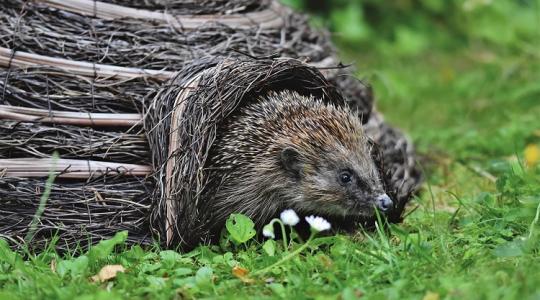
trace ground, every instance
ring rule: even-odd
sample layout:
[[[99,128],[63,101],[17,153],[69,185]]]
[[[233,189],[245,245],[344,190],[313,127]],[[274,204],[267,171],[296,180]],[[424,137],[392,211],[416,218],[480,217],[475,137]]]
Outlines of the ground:
[[[341,235],[315,238],[306,244],[294,241],[285,252],[280,241],[264,243],[253,240],[211,248],[201,247],[189,253],[122,246],[123,233],[83,254],[58,256],[52,249],[35,254],[14,253],[0,240],[0,299],[118,299],[222,298],[415,299],[540,299],[540,223],[540,164],[540,55],[539,48],[527,43],[514,47],[470,42],[451,47],[435,46],[398,55],[388,49],[344,46],[344,59],[356,61],[359,77],[367,78],[373,84],[379,109],[391,123],[403,129],[417,145],[421,164],[426,173],[426,182],[420,194],[411,203],[408,216],[403,223],[391,226],[390,232],[377,231],[349,236]],[[232,228],[231,238],[242,239],[242,230]],[[266,268],[277,262],[277,267]]]

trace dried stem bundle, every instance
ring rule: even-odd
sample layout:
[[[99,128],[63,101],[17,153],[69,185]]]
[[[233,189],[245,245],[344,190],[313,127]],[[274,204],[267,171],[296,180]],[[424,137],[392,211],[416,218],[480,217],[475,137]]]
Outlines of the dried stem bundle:
[[[46,178],[50,171],[58,175],[43,213],[38,220],[34,243],[36,247],[43,246],[51,235],[59,232],[61,250],[94,242],[119,230],[128,229],[131,242],[148,244],[152,235],[167,246],[192,246],[205,240],[207,224],[201,224],[197,217],[204,192],[208,189],[205,165],[219,126],[239,107],[268,92],[289,89],[352,108],[366,125],[366,133],[380,145],[381,151],[377,159],[389,193],[400,204],[391,221],[399,221],[404,206],[418,186],[421,176],[415,165],[413,147],[403,135],[385,123],[377,112],[372,114],[372,95],[369,86],[351,76],[338,62],[327,33],[311,29],[305,17],[294,13],[273,1],[235,0],[107,0],[46,0],[40,1],[4,0],[0,10],[0,235],[16,244],[22,242],[38,206]],[[56,151],[63,157],[53,164],[52,151]]]

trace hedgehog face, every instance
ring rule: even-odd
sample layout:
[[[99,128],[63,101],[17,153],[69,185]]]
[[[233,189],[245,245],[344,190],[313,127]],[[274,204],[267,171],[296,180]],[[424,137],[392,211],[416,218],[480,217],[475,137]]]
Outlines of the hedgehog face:
[[[392,207],[392,201],[385,193],[375,165],[368,151],[363,147],[356,149],[348,149],[339,145],[330,148],[311,158],[301,157],[299,153],[292,148],[288,148],[282,151],[282,162],[290,177],[296,181],[296,195],[293,199],[294,205],[298,209],[307,213],[325,213],[330,216],[347,216],[370,217],[374,215],[376,209],[384,213],[389,211]]]

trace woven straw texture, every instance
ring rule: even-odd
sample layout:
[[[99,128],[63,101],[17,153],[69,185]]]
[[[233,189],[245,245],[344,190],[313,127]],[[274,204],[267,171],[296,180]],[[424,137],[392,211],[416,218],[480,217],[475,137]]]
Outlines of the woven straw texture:
[[[294,90],[303,95],[313,95],[331,103],[350,107],[364,123],[366,132],[378,146],[376,159],[388,193],[396,203],[396,208],[388,218],[391,222],[400,222],[405,205],[420,184],[421,175],[416,166],[413,146],[399,131],[385,123],[381,115],[374,110],[372,92],[367,84],[350,76],[352,70],[341,65],[327,33],[309,27],[306,18],[273,1],[173,0],[102,1],[84,0],[4,0],[0,9],[0,234],[16,247],[26,243],[37,249],[47,245],[53,236],[59,237],[55,247],[65,250],[94,243],[121,230],[129,230],[129,242],[147,245],[157,240],[162,246],[188,248],[207,241],[205,226],[197,217],[203,202],[202,191],[208,189],[205,165],[220,124],[239,107],[271,91]],[[40,212],[40,199],[45,190],[51,190],[44,209]],[[52,184],[45,183],[50,176],[56,176]],[[52,157],[55,151],[61,158]]]

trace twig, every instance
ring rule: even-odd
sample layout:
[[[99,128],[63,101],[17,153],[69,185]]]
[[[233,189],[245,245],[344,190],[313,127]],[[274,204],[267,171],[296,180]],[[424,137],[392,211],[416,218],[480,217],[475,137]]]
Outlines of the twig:
[[[142,77],[147,77],[162,80],[166,80],[174,76],[174,72],[167,71],[143,69],[91,63],[89,62],[75,61],[18,51],[13,54],[13,50],[4,47],[0,47],[0,66],[5,67],[18,67],[22,68],[26,67],[43,66],[47,66],[56,67],[72,73],[91,77],[95,75],[106,77],[115,77],[128,79]]]
[[[39,109],[4,105],[0,105],[0,119],[6,119],[19,121],[48,123],[59,124],[66,124],[84,126],[123,126],[121,127],[140,125],[142,121],[142,114],[127,114],[105,113],[87,113],[56,111],[50,111],[43,109]]]
[[[105,174],[122,174],[136,176],[146,176],[152,173],[152,167],[145,165],[128,164],[109,162],[87,160],[65,159],[59,159],[55,160],[51,158],[13,158],[11,159],[0,159],[0,170],[6,171],[5,176],[16,177],[43,177],[49,175],[52,171],[57,177],[68,178],[76,178],[85,179]]]
[[[132,18],[153,20],[169,24],[177,28],[182,29],[194,30],[209,22],[217,22],[231,27],[242,28],[249,27],[272,28],[280,28],[283,24],[283,18],[280,16],[285,8],[276,1],[273,0],[269,8],[259,11],[233,15],[172,15],[166,12],[154,11],[133,8],[91,0],[42,0],[42,2],[56,8],[72,12],[104,19],[119,19],[128,17]]]

